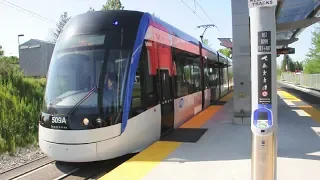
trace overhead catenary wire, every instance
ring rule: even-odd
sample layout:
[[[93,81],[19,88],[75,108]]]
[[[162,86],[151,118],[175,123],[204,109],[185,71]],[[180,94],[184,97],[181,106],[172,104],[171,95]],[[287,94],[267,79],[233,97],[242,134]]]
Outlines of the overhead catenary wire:
[[[57,22],[49,19],[45,17],[35,13],[20,6],[6,0],[4,0],[0,1],[0,3],[1,3],[7,6],[23,12],[38,18],[42,20],[45,20],[49,22],[57,24]]]
[[[194,0],[194,1],[200,8],[206,16],[210,21],[212,24],[215,24],[212,20],[208,15],[197,1],[198,0]],[[214,28],[215,26],[220,34],[220,31],[218,27],[219,26],[214,25]]]
[[[204,13],[206,16],[211,22],[212,24],[213,22],[206,12],[205,12],[201,6],[197,1],[198,0],[194,0],[194,1],[200,8]]]
[[[206,16],[210,21],[213,25],[214,24],[212,20],[204,10],[199,3],[195,0],[194,1],[195,10],[194,10],[182,0],[180,1],[191,10],[202,22],[203,24],[204,22],[204,21],[196,12],[196,6],[199,6],[200,8]],[[220,31],[218,27],[219,26],[214,25],[214,28],[215,26],[220,34]],[[196,28],[198,28],[197,26]]]
[[[192,11],[202,22],[204,22],[202,18],[188,5],[182,0],[179,0]]]

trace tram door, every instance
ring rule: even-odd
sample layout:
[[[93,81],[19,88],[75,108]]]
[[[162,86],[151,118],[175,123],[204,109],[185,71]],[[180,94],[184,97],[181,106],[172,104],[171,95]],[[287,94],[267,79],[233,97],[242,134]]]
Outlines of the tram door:
[[[160,70],[161,82],[162,89],[161,106],[161,113],[162,119],[161,124],[161,134],[162,134],[173,128],[174,124],[174,102],[173,97],[172,80],[169,75],[169,74],[168,70]]]
[[[172,78],[170,75],[170,71],[172,71],[172,65],[171,48],[168,46],[162,44],[158,44],[158,57],[159,67],[158,72],[161,88],[160,98],[161,106],[161,135],[174,127],[174,100],[173,91]]]

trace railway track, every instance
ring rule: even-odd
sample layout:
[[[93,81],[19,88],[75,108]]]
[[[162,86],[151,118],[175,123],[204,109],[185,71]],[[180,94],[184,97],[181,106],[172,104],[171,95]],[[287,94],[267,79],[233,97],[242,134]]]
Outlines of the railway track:
[[[3,180],[51,180],[77,180],[96,179],[109,172],[121,164],[135,155],[135,153],[113,159],[104,161],[93,162],[83,163],[74,163],[58,162],[51,159],[47,157],[43,157],[32,161],[25,164],[8,170],[0,173],[0,179]]]
[[[0,173],[0,179],[6,179],[10,180],[13,179],[23,176],[40,168],[54,162],[55,161],[45,156],[40,158],[39,158],[24,164],[16,167],[12,168]]]

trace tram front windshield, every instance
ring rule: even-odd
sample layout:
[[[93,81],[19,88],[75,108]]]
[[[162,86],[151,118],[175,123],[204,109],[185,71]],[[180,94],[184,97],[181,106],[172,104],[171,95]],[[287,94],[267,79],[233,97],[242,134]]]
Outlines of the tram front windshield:
[[[77,106],[82,109],[91,109],[98,113],[98,105],[99,97],[103,108],[109,108],[118,109],[122,107],[126,78],[130,53],[129,49],[116,47],[114,48],[105,44],[108,43],[106,36],[97,34],[95,35],[80,35],[67,38],[61,38],[58,42],[55,49],[48,73],[48,78],[44,102],[44,111],[53,114],[67,114],[73,107]],[[99,90],[102,94],[98,95]]]

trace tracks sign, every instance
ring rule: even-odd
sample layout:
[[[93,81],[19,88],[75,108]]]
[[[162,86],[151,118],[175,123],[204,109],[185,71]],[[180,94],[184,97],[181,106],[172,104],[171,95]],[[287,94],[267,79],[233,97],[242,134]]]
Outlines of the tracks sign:
[[[251,8],[267,7],[268,6],[276,6],[277,4],[277,0],[248,0],[248,7]]]

